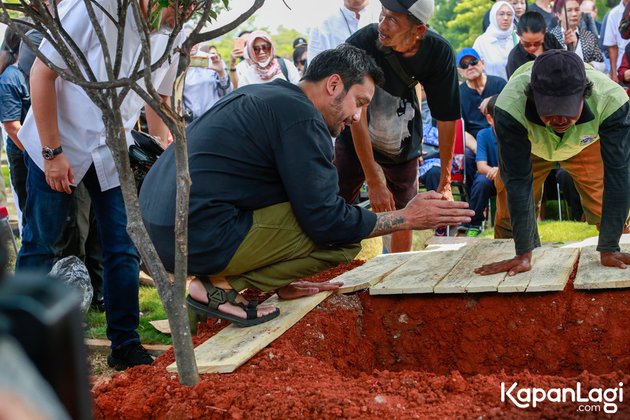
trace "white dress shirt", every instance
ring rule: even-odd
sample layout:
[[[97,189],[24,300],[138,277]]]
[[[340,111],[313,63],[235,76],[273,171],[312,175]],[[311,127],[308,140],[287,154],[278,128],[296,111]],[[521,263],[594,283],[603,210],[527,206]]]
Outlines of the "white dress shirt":
[[[193,119],[198,118],[208,110],[222,97],[228,93],[232,92],[233,88],[228,76],[227,68],[223,77],[220,77],[216,71],[209,67],[194,67],[192,66],[188,68],[185,78],[183,97],[184,106],[192,113]],[[225,63],[221,62],[225,70]]]
[[[378,17],[380,13],[380,7],[378,10],[374,7],[367,7],[359,12],[360,18],[356,18],[356,13],[342,6],[329,16],[319,25],[311,30],[308,37],[307,57],[309,64],[316,55],[325,50],[334,48],[341,44],[350,36],[359,29],[371,23],[378,22]]]
[[[617,45],[618,49],[617,61],[615,67],[615,74],[618,67],[619,67],[625,53],[625,47],[630,41],[622,38],[619,32],[619,25],[622,18],[625,7],[622,0],[622,2],[611,10],[608,15],[606,26],[606,30],[604,36],[603,45],[608,47]]]
[[[58,77],[55,82],[57,98],[58,126],[63,151],[70,163],[76,184],[80,182],[92,164],[94,164],[102,192],[120,185],[118,174],[111,152],[105,142],[106,133],[99,108],[94,104],[81,87]],[[85,56],[97,80],[102,81],[109,80],[104,63],[102,47],[90,23],[86,21],[88,14],[83,0],[64,0],[60,5],[60,18],[64,28]],[[129,10],[124,31],[124,40],[120,78],[126,77],[131,74],[135,62],[141,51],[140,31],[136,26],[131,10]],[[42,146],[31,107],[18,136],[29,156],[43,171],[44,161],[41,154]],[[130,91],[122,102],[120,110],[127,136],[128,145],[133,143],[130,132],[137,122],[144,102],[135,92]],[[171,61],[167,60],[162,66],[152,73],[152,81],[159,94],[167,96],[171,95],[176,74],[178,61],[175,55]],[[115,57],[117,34],[117,27],[97,8],[93,8],[103,31],[113,61]],[[168,36],[154,32],[150,37],[152,62],[155,62],[163,53],[167,44]],[[62,68],[68,67],[63,58],[45,38],[40,47],[40,51],[53,63]],[[114,0],[103,0],[98,3],[113,16],[117,16],[118,3]],[[178,35],[173,49],[185,40],[183,32]],[[143,87],[145,81],[141,79],[137,82]]]

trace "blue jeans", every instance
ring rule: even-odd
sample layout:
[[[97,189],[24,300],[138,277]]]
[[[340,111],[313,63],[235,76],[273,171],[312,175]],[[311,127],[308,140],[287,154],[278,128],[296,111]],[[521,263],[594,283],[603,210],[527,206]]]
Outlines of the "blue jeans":
[[[139,324],[139,304],[138,299],[139,277],[139,255],[126,230],[127,219],[121,189],[118,187],[102,192],[93,164],[83,179],[92,201],[103,251],[103,291],[107,323],[107,335],[112,343],[112,349],[140,340],[136,330]],[[28,194],[25,211],[27,223],[24,229],[22,244],[16,264],[16,271],[27,270],[43,270],[48,272],[61,254],[61,249],[57,246],[65,230],[66,222],[72,208],[72,195],[52,190],[46,182],[44,172],[26,155],[25,160],[28,168],[27,187]]]
[[[472,185],[470,197],[470,210],[474,210],[475,214],[471,219],[470,226],[482,226],[484,219],[484,211],[491,197],[497,194],[494,182],[488,179],[485,174],[476,173]]]

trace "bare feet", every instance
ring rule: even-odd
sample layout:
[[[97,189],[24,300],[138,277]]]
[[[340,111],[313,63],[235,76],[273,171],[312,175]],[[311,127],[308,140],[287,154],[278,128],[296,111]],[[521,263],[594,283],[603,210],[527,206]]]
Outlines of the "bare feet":
[[[280,298],[289,300],[290,299],[294,299],[305,296],[316,294],[320,292],[329,290],[333,291],[337,290],[344,284],[340,282],[325,282],[321,283],[304,281],[296,281],[277,290],[276,292]]]
[[[195,279],[190,282],[189,287],[189,293],[192,299],[198,302],[204,303],[208,303],[207,293],[203,285],[200,280]],[[244,309],[230,303],[224,303],[218,307],[219,311],[236,316],[243,319],[247,319],[246,313]],[[257,308],[257,317],[262,317],[275,311],[276,307],[272,305],[259,305]],[[243,296],[239,294],[236,299],[237,303],[242,303],[246,305],[248,302]],[[216,284],[216,286],[228,291],[232,289],[221,282],[223,284]]]

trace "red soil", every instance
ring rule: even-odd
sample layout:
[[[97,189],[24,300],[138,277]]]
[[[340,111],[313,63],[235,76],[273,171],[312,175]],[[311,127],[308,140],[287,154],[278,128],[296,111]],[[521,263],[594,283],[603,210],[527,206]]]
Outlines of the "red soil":
[[[535,408],[520,409],[510,402],[501,402],[501,382],[508,388],[516,381],[519,387],[574,388],[579,381],[585,395],[590,388],[613,388],[630,383],[630,334],[623,323],[630,317],[630,290],[592,292],[574,291],[570,284],[564,292],[539,294],[484,294],[480,295],[371,297],[365,292],[349,296],[336,295],[329,298],[281,337],[232,374],[204,374],[196,387],[181,387],[176,375],[164,370],[174,359],[172,350],[160,356],[152,366],[129,369],[94,389],[96,418],[165,419],[201,418],[350,418],[425,418],[464,417],[558,418],[585,417],[578,409],[579,403],[542,402]],[[200,343],[222,328],[211,320],[194,340]],[[630,406],[624,402],[618,404],[620,418],[630,417]],[[318,276],[319,280],[335,277],[337,273]],[[603,417],[603,412],[595,412],[590,417]]]

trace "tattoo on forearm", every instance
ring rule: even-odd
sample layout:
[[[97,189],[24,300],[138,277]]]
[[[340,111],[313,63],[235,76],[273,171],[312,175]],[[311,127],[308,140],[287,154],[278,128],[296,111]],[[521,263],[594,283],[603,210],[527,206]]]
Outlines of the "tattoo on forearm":
[[[371,237],[379,236],[403,229],[405,220],[402,216],[390,213],[381,213],[377,215],[377,221],[375,226],[370,236]]]

